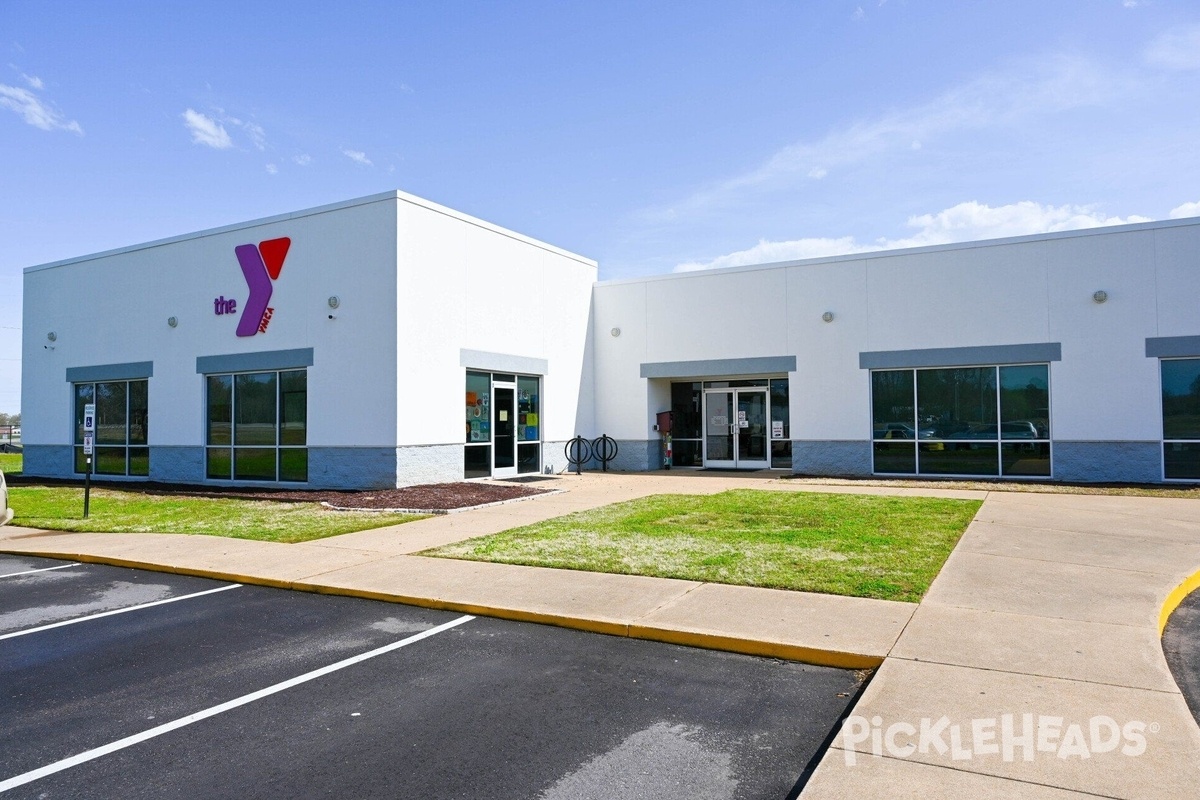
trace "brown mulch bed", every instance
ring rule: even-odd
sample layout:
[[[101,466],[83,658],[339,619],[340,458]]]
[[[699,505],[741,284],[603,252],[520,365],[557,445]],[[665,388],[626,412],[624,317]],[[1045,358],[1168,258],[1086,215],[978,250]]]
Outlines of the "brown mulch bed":
[[[208,497],[265,500],[281,502],[325,502],[341,508],[443,510],[452,510],[542,494],[551,490],[509,483],[453,482],[361,491],[248,489],[236,487],[221,487],[178,484],[93,481],[93,486],[123,491]],[[28,478],[9,481],[13,485],[82,485],[82,481],[63,481]]]

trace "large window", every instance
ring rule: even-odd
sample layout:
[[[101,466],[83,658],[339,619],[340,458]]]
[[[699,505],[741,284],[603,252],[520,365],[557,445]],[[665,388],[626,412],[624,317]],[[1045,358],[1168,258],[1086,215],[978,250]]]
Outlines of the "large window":
[[[1161,361],[1162,392],[1164,477],[1168,479],[1200,479],[1200,359],[1171,359]]]
[[[883,370],[872,372],[872,401],[874,471],[878,473],[1023,477],[1048,477],[1051,473],[1049,414],[1049,377],[1047,364],[925,369]]]
[[[307,373],[304,369],[289,371],[207,375],[206,476],[211,479],[304,482],[308,480],[307,437]]]
[[[87,470],[86,457],[83,452],[85,405],[94,403],[96,407],[93,471],[97,474],[112,475],[149,476],[148,421],[148,380],[134,380],[74,384],[75,406],[74,471],[81,474]]]

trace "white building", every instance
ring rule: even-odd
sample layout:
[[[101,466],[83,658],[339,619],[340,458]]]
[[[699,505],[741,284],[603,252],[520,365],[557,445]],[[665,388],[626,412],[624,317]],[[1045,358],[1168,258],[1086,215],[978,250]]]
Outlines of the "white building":
[[[592,424],[590,365],[585,362],[590,292],[596,277],[596,263],[405,194],[390,193],[28,269],[25,274],[23,376],[24,473],[67,478],[83,469],[83,406],[97,405],[96,472],[170,482],[286,481],[316,487],[375,487],[463,479],[465,449],[471,475],[514,475],[543,468],[562,465],[552,457],[579,426]]]
[[[772,468],[819,475],[949,475],[1143,482],[1200,478],[1200,220],[1178,220],[999,240],[598,283],[595,263],[398,192],[26,270],[23,409],[26,475],[69,477],[82,464],[82,407],[91,399],[98,406],[97,463],[100,473],[166,481],[297,483],[313,487],[374,487],[563,469],[565,439],[608,434],[621,444],[616,468],[646,470],[664,463],[656,413],[672,410],[675,467]]]

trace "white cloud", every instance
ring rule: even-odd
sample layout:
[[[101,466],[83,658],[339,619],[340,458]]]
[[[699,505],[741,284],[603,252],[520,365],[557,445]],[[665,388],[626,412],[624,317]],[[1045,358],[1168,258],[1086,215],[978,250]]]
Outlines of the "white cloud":
[[[1195,202],[1186,202],[1172,209],[1169,213],[1170,219],[1177,219],[1191,217],[1200,217],[1200,201]]]
[[[190,132],[194,143],[201,144],[217,149],[228,149],[233,147],[232,139],[222,125],[214,119],[192,109],[188,108],[183,115],[186,126]]]
[[[807,238],[785,241],[760,240],[755,246],[718,257],[706,262],[686,262],[675,267],[674,272],[681,272],[896,249],[955,243],[1150,221],[1149,218],[1133,215],[1124,218],[1106,215],[1088,206],[1047,206],[1031,201],[1026,201],[995,207],[969,200],[937,213],[910,217],[906,224],[915,231],[911,236],[894,239],[883,238],[871,243],[860,243],[852,237],[828,238]],[[1192,205],[1200,213],[1200,203],[1183,205],[1180,210]]]
[[[312,157],[308,154],[301,154],[293,157],[293,161],[297,164],[301,166],[308,166],[312,161]]]
[[[1200,70],[1200,25],[1193,25],[1168,31],[1162,34],[1151,43],[1145,52],[1146,59],[1150,64],[1172,70]]]
[[[21,78],[27,82],[31,87],[37,90],[41,90],[44,89],[44,82],[38,77],[21,73]]]
[[[273,163],[268,163],[265,168],[268,174],[273,175],[277,175],[279,170],[277,165]]]
[[[852,14],[851,19],[855,21],[862,21],[865,17],[865,13],[861,6],[858,6]]]
[[[62,114],[27,89],[0,84],[0,107],[8,108],[23,118],[26,123],[43,130],[67,130],[81,136],[84,132],[78,122],[73,120],[68,121]]]
[[[1004,71],[992,71],[947,92],[927,103],[859,122],[815,140],[798,142],[779,150],[758,167],[697,192],[670,207],[649,209],[640,215],[647,222],[673,221],[687,212],[705,211],[735,203],[744,195],[794,181],[819,170],[826,173],[891,152],[916,149],[951,133],[1022,123],[1039,114],[1053,114],[1082,106],[1097,105],[1124,89],[1124,79],[1107,74],[1085,59],[1062,57],[1022,62]]]
[[[266,137],[265,130],[258,124],[251,122],[247,122],[241,125],[250,137],[253,144],[260,151],[266,150]]]
[[[817,166],[811,169],[808,174],[808,177],[814,179],[819,180],[827,176],[828,172],[825,168]]]
[[[368,158],[364,152],[343,148],[341,151],[343,155],[361,165],[368,166],[373,166],[373,163]]]

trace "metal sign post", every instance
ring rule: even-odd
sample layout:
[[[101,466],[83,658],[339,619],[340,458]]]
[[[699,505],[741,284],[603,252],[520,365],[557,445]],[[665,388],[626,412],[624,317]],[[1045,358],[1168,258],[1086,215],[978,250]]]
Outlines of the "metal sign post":
[[[85,478],[85,487],[83,517],[88,519],[90,502],[90,482],[92,471],[94,444],[95,420],[95,404],[86,404],[84,411],[84,444],[83,449],[86,461]]]

